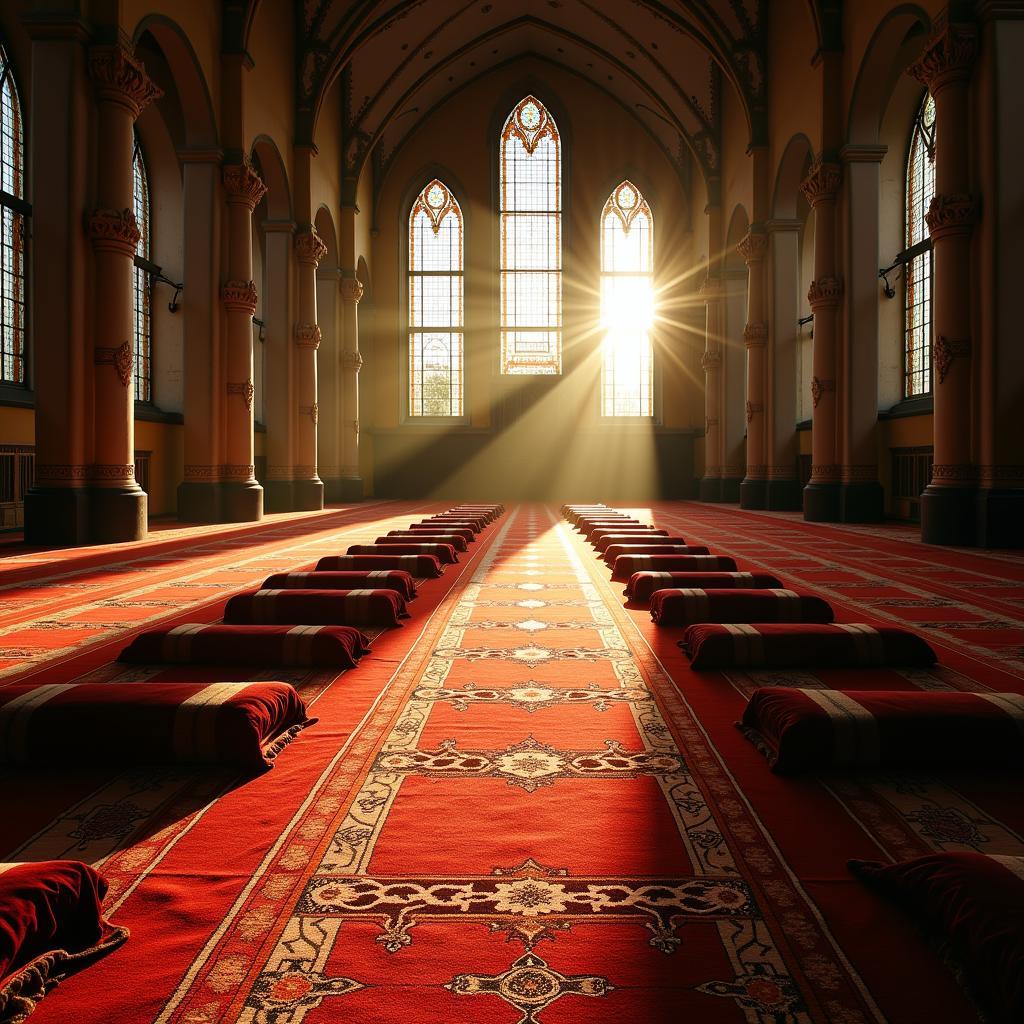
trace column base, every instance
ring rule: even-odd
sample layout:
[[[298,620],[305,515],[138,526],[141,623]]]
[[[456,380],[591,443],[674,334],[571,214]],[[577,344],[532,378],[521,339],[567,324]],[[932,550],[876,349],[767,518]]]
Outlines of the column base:
[[[145,538],[148,531],[148,495],[136,484],[125,488],[103,488],[97,487],[89,489],[89,542],[98,544],[137,541]]]
[[[699,481],[698,492],[698,496],[699,500],[707,502],[721,502],[721,479],[704,477]]]
[[[231,482],[223,482],[218,485],[220,489],[220,522],[252,522],[262,520],[264,511],[264,489],[257,481],[253,480],[239,483]]]
[[[858,523],[869,523],[884,521],[884,491],[880,483],[874,482],[847,483],[841,484],[840,507],[841,522]]]
[[[774,511],[797,511],[801,509],[801,490],[799,482],[795,479],[787,480],[771,480],[767,481],[766,498],[766,509]]]
[[[839,483],[818,483],[812,482],[805,486],[802,493],[803,516],[806,522],[840,522],[841,496],[841,488]]]
[[[293,511],[315,511],[324,509],[324,483],[318,479],[298,480],[293,482]]]
[[[1024,548],[1024,489],[982,489],[977,492],[977,521],[976,530],[977,546],[987,548]]]
[[[267,480],[264,486],[264,503],[265,511],[269,513],[277,513],[294,511],[294,481],[288,480]]]
[[[976,532],[977,506],[978,491],[974,488],[948,487],[936,487],[929,485],[922,494],[920,500],[921,528],[921,538],[923,542],[938,545],[973,546],[977,543]]]
[[[177,518],[182,521],[191,522],[212,523],[221,522],[221,489],[223,485],[217,482],[206,483],[186,481],[177,486]]]
[[[338,501],[348,503],[360,502],[364,499],[363,482],[362,477],[344,477],[339,480]]]
[[[767,503],[768,480],[744,479],[739,486],[739,504],[742,509],[761,510],[768,508]]]
[[[57,547],[81,545],[89,542],[89,492],[83,488],[56,488],[32,487],[24,495],[24,536],[26,544],[34,546],[53,546]]]

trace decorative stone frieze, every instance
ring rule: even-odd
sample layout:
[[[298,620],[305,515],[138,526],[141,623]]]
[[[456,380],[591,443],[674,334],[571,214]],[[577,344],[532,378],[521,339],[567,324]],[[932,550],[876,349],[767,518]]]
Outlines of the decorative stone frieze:
[[[218,480],[220,476],[220,466],[216,465],[202,464],[186,464],[184,467],[184,478],[186,481],[199,482],[209,482]]]
[[[131,209],[116,210],[99,208],[90,215],[87,222],[87,229],[94,248],[99,251],[113,251],[129,256],[134,256],[141,234],[134,213]]]
[[[878,482],[878,464],[851,464],[842,466],[841,478],[843,483],[852,484],[874,483]]]
[[[813,407],[817,407],[823,394],[827,392],[835,392],[835,381],[830,379],[825,379],[814,376],[812,379],[810,388],[812,397]]]
[[[293,478],[297,480],[310,479],[317,475],[317,467],[313,464],[295,464],[292,469],[293,474]]]
[[[811,470],[811,477],[812,481],[817,482],[831,483],[840,482],[841,478],[841,471],[842,467],[838,464],[824,464],[820,465],[812,465]]]
[[[813,163],[808,174],[800,185],[801,189],[809,204],[813,207],[822,202],[835,200],[842,182],[842,169],[840,164],[819,159]]]
[[[939,383],[944,382],[955,358],[969,358],[971,353],[971,339],[951,339],[939,334],[933,342],[933,362],[937,370]]]
[[[932,199],[925,217],[930,236],[934,240],[950,234],[969,233],[978,219],[979,204],[972,195],[962,194],[936,194]]]
[[[132,379],[134,359],[131,343],[126,341],[116,348],[98,347],[94,350],[94,364],[99,365],[113,364],[120,381],[123,386],[127,387]]]
[[[129,50],[119,45],[92,48],[89,58],[89,72],[96,86],[97,94],[100,99],[119,103],[129,108],[134,120],[152,102],[164,94],[152,81],[146,73],[144,67]]]
[[[93,464],[88,467],[88,479],[113,483],[132,483],[135,479],[135,467],[133,462],[132,464]]]
[[[232,310],[246,312],[251,316],[255,313],[258,299],[258,294],[254,281],[231,280],[225,283],[221,291],[221,299],[227,309]]]
[[[972,464],[933,464],[932,471],[932,481],[940,481],[969,484],[976,483],[978,476],[977,468]]]
[[[1017,488],[1024,487],[1024,465],[980,465],[978,469],[978,479],[981,486],[986,488],[999,487],[1012,487]]]
[[[295,236],[294,247],[297,259],[302,263],[312,264],[315,268],[327,253],[329,249],[320,236],[314,231],[306,231]]]
[[[228,481],[248,481],[253,479],[255,466],[252,464],[247,465],[241,464],[236,465],[232,464],[223,464],[219,467],[221,479]]]
[[[247,380],[243,382],[228,382],[226,386],[226,390],[228,394],[237,394],[242,396],[248,410],[252,409],[255,390],[252,380]]]
[[[244,205],[251,211],[255,209],[268,190],[266,186],[249,161],[245,160],[236,164],[226,164],[222,169],[222,179],[228,203]]]
[[[37,463],[35,470],[35,480],[37,485],[52,484],[68,484],[87,479],[88,475],[88,466],[84,465],[62,464],[47,464]]]
[[[951,82],[968,80],[977,52],[977,26],[965,23],[947,23],[930,39],[921,56],[908,70],[909,74],[923,84],[935,95]]]
[[[820,277],[811,282],[807,297],[812,311],[822,308],[838,307],[842,301],[843,293],[843,282],[841,278],[836,276]]]
[[[767,344],[768,336],[768,323],[761,321],[759,322],[749,322],[745,324],[743,332],[743,340],[746,348],[759,348],[763,347]]]
[[[322,333],[320,327],[316,324],[296,324],[294,328],[293,333],[296,343],[301,348],[305,348],[318,349],[322,339]]]

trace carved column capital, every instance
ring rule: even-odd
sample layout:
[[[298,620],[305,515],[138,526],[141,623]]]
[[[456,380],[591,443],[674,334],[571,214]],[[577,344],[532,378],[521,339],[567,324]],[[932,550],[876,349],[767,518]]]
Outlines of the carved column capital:
[[[232,280],[225,283],[221,290],[221,298],[226,308],[231,311],[238,311],[247,312],[250,316],[254,315],[256,309],[258,296],[256,287],[253,281]]]
[[[933,344],[932,360],[938,374],[939,383],[944,382],[955,358],[970,358],[972,345],[969,338],[956,339],[948,338],[942,335],[936,335]]]
[[[834,308],[840,305],[843,295],[843,280],[839,277],[823,277],[812,281],[808,293],[808,301],[812,311],[822,308]]]
[[[299,411],[300,415],[309,417],[314,424],[318,424],[318,403],[315,402],[310,405],[304,405],[299,407]]]
[[[749,231],[736,246],[736,251],[748,265],[763,260],[768,248],[768,235],[761,232]]]
[[[763,413],[764,409],[763,403],[755,403],[747,400],[745,408],[746,408],[746,419],[747,423],[751,422],[756,414]]]
[[[163,95],[162,90],[157,87],[147,75],[143,66],[128,49],[119,45],[94,47],[89,53],[89,71],[100,99],[121,104],[129,109],[133,118],[137,118],[149,104]]]
[[[977,52],[977,27],[967,23],[947,23],[931,37],[919,59],[908,69],[908,73],[924,85],[936,96],[949,83],[968,80]]]
[[[311,264],[315,269],[327,253],[328,249],[321,237],[314,231],[305,231],[295,235],[294,246],[297,258],[300,263]]]
[[[98,347],[94,349],[94,364],[99,365],[113,365],[120,381],[123,386],[127,387],[132,379],[134,364],[134,356],[130,342],[126,341],[116,348]]]
[[[318,349],[322,338],[322,333],[318,324],[296,324],[293,332],[296,343],[300,348],[305,348]]]
[[[355,373],[359,372],[364,362],[363,356],[357,351],[344,351],[341,355],[341,366],[345,369]]]
[[[243,382],[228,382],[226,386],[226,390],[228,394],[236,394],[241,395],[248,410],[252,409],[255,390],[252,380],[247,380]]]
[[[932,199],[925,217],[931,238],[935,240],[951,234],[969,234],[978,218],[979,204],[973,196],[965,193],[956,194],[936,194]]]
[[[725,293],[722,280],[717,277],[712,277],[708,276],[703,282],[698,292],[699,297],[706,303],[716,301],[724,297]]]
[[[831,379],[826,379],[813,376],[811,383],[811,391],[813,407],[817,407],[823,394],[827,392],[835,392],[835,381]]]
[[[743,332],[743,338],[746,349],[763,347],[767,344],[768,334],[768,324],[765,322],[749,322],[745,324]]]
[[[840,164],[819,159],[813,163],[809,172],[801,184],[801,189],[809,204],[813,207],[822,202],[835,200],[840,188],[842,180],[842,169]]]
[[[340,293],[343,301],[357,304],[363,296],[364,292],[364,287],[360,281],[354,277],[343,277],[339,283]]]
[[[224,165],[222,169],[222,180],[228,203],[247,206],[250,211],[254,210],[268,190],[248,159],[240,163]]]
[[[707,373],[717,370],[721,367],[722,361],[721,350],[705,350],[701,358],[701,365],[706,374]]]
[[[717,427],[719,423],[719,419],[716,417],[705,416],[705,435],[710,431],[712,427]]]
[[[131,209],[116,210],[99,208],[91,214],[87,222],[87,229],[94,248],[98,251],[111,251],[134,257],[141,235],[134,213]]]

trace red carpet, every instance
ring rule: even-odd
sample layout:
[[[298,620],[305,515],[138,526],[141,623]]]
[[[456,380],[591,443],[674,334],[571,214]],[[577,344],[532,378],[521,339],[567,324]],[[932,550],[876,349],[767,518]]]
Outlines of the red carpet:
[[[832,602],[839,620],[915,623],[941,655],[936,669],[694,673],[675,644],[683,630],[655,628],[646,608],[624,608],[621,587],[582,539],[545,507],[513,507],[438,579],[423,583],[405,628],[380,635],[359,668],[343,674],[263,672],[258,677],[293,680],[318,719],[257,779],[165,768],[5,778],[3,820],[15,824],[3,860],[75,857],[98,866],[112,883],[106,910],[133,934],[125,946],[48,996],[32,1019],[40,1024],[418,1022],[517,1024],[708,1022],[977,1022],[978,1014],[913,924],[847,873],[846,859],[897,860],[941,849],[1024,855],[1020,775],[884,772],[782,779],[734,727],[750,691],[780,677],[808,688],[1022,690],[1024,560],[920,547],[890,528],[849,530],[693,504],[666,504],[652,510],[656,525]],[[346,511],[317,537],[301,522],[293,533],[209,553],[210,563],[178,563],[158,585],[195,579],[202,612],[212,620],[230,593],[342,547],[404,524],[426,508],[390,504]],[[135,621],[112,643],[92,635],[84,652],[62,648],[37,678],[249,678],[247,673],[106,666]],[[78,596],[74,624],[107,614],[105,592]],[[180,604],[150,610],[168,621],[198,617]]]

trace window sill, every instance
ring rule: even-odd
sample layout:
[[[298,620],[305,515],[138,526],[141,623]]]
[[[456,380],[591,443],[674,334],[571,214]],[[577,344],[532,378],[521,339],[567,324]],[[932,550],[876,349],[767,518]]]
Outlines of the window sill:
[[[174,412],[168,412],[160,409],[152,404],[136,401],[134,407],[134,419],[143,421],[176,424],[184,424],[183,414]]]
[[[879,420],[884,420],[932,414],[933,410],[933,397],[930,393],[926,395],[917,396],[903,400],[887,410],[880,411],[878,415]]]
[[[0,384],[0,406],[27,408],[35,408],[35,398],[34,391],[26,387],[12,384]]]

